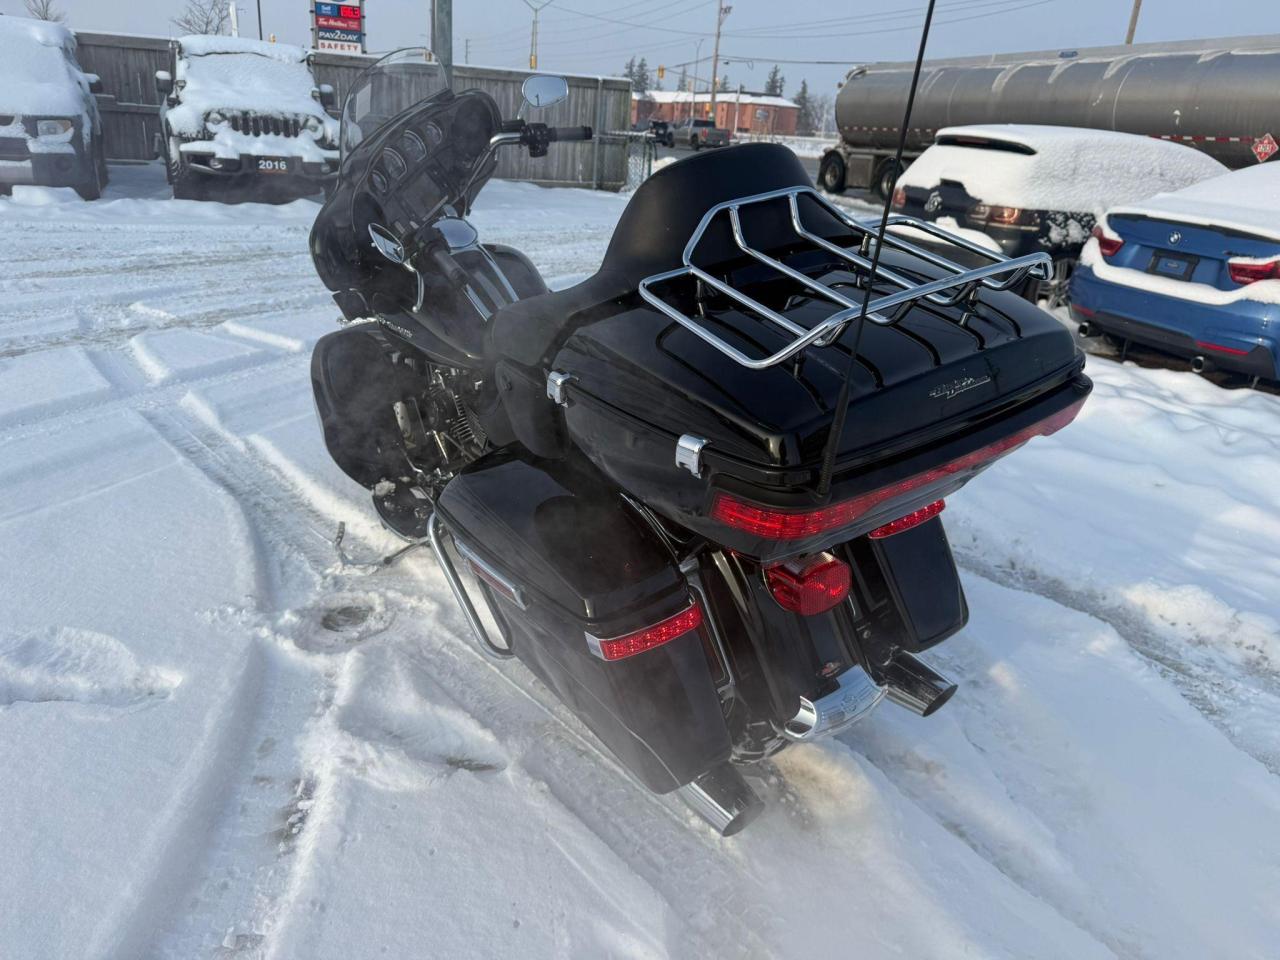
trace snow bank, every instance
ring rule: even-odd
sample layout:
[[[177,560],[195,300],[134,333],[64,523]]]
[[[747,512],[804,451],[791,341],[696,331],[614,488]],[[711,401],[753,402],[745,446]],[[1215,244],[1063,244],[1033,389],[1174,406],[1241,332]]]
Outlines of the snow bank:
[[[1158,193],[1140,204],[1118,206],[1107,213],[1139,215],[1216,228],[1232,229],[1280,241],[1280,163],[1267,163],[1213,177],[1172,192]]]
[[[981,202],[1030,209],[1099,214],[1109,206],[1138,200],[1162,191],[1175,190],[1226,171],[1215,159],[1188,147],[1157,139],[1107,131],[1035,125],[976,125],[940,129],[936,137],[972,137],[1013,144],[1037,151],[1033,156],[1006,150],[935,143],[910,165],[898,182],[903,186],[931,189],[945,179],[962,182],[969,194]]]
[[[181,54],[178,58],[175,83],[180,89],[180,103],[165,113],[169,126],[180,135],[197,136],[206,133],[206,115],[214,111],[226,113],[245,111],[260,115],[290,118],[316,118],[324,124],[323,140],[336,141],[339,126],[325,111],[313,94],[316,84],[307,61],[307,52],[297,47],[226,37],[186,37],[180,40]],[[235,136],[228,123],[210,129],[220,135]],[[305,129],[298,140],[315,140]]]
[[[89,94],[89,79],[72,63],[77,41],[71,31],[57,24],[9,16],[0,16],[0,114],[30,116],[78,118],[88,127],[88,117],[85,111],[86,98]]]

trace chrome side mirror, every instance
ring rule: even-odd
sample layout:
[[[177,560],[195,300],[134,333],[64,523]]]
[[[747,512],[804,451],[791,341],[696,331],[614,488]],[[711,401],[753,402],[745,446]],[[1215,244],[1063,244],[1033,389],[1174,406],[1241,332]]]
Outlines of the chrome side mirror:
[[[376,223],[371,223],[368,228],[374,248],[385,258],[395,264],[407,267],[407,255],[403,244],[384,227]]]
[[[535,75],[526,79],[522,86],[522,95],[524,100],[530,107],[539,108],[550,107],[567,99],[569,92],[567,80],[563,77],[548,75]]]

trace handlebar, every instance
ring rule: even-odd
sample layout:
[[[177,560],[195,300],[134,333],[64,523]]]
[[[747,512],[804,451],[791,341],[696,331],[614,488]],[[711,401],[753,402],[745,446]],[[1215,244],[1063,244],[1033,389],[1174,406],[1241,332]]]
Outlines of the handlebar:
[[[593,129],[589,126],[582,126],[578,127],[564,127],[548,128],[547,134],[549,142],[586,141],[590,141],[593,137]]]

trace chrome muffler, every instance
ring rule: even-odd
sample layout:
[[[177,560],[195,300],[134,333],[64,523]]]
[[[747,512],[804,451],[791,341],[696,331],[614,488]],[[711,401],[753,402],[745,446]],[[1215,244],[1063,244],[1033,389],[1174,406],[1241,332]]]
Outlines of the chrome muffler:
[[[836,678],[837,688],[828,695],[812,701],[805,697],[800,697],[800,706],[796,714],[782,726],[780,731],[787,739],[798,742],[806,742],[835,733],[861,719],[877,706],[887,692],[883,686],[879,685],[859,666],[850,667]]]
[[[920,659],[906,652],[898,652],[891,661],[880,670],[879,681],[886,685],[886,696],[892,702],[908,709],[922,717],[928,717],[939,709],[953,696],[957,689],[956,684],[934,670]]]
[[[723,837],[730,837],[743,829],[764,809],[764,804],[734,767],[729,762],[723,762],[676,791],[685,803]]]

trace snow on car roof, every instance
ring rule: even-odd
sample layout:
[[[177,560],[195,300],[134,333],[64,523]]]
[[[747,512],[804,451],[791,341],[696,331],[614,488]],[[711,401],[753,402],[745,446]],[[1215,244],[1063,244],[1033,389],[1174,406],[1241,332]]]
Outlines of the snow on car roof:
[[[84,117],[89,93],[88,81],[70,58],[76,47],[75,34],[58,24],[18,17],[0,16],[0,113],[42,117]]]
[[[935,188],[943,179],[961,182],[969,194],[982,202],[1030,209],[1098,213],[1115,204],[1138,201],[1159,192],[1179,189],[1226,172],[1224,165],[1193,148],[1148,137],[1110,131],[1054,126],[1022,125],[973,125],[943,128],[937,132],[937,139],[964,138],[1012,145],[1020,150],[989,149],[974,145],[935,143],[913,162],[900,179],[901,186]]]
[[[306,61],[306,52],[298,47],[230,37],[186,37],[181,40],[182,56],[178,57],[175,81],[179,89],[179,103],[166,112],[167,123],[176,134],[197,135],[205,130],[205,117],[210,111],[243,112],[272,116],[315,116],[333,123],[313,95],[316,82]]]
[[[303,48],[293,45],[275,43],[238,37],[206,35],[190,35],[178,39],[183,53],[188,56],[202,56],[224,54],[254,54],[287,63],[298,63],[306,60],[308,53]]]
[[[1280,164],[1267,163],[1211,178],[1177,191],[1157,194],[1141,203],[1122,206],[1109,210],[1108,214],[1134,214],[1174,220],[1180,222],[1233,229],[1280,241]]]

